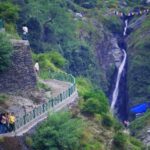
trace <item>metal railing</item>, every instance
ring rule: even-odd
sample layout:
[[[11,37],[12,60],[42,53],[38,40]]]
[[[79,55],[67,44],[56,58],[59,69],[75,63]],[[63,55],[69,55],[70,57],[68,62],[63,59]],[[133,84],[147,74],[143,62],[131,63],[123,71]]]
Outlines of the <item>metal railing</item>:
[[[54,79],[60,80],[68,82],[71,82],[72,83],[69,88],[65,91],[64,91],[55,97],[50,98],[47,102],[40,105],[36,108],[35,108],[31,111],[24,115],[20,117],[17,117],[15,124],[15,130],[16,130],[22,127],[31,121],[32,121],[38,117],[39,116],[49,111],[55,106],[63,101],[67,98],[71,96],[75,91],[76,90],[75,83],[75,79],[72,75],[60,72],[50,73],[49,71],[49,78]]]

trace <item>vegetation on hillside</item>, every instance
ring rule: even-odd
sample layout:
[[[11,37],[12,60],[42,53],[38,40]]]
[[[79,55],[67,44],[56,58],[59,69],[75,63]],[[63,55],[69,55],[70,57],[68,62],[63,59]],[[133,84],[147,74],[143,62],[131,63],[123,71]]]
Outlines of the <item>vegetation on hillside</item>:
[[[9,65],[10,64],[10,60],[12,52],[12,46],[10,40],[6,34],[7,33],[0,33],[0,72],[4,71]]]
[[[50,114],[48,120],[43,123],[38,127],[37,132],[30,137],[26,137],[27,145],[35,149],[49,149],[76,150],[80,149],[85,150],[104,150],[108,149],[113,150],[121,150],[119,149],[126,150],[130,149],[137,150],[143,150],[143,145],[139,141],[123,133],[121,125],[110,115],[108,108],[107,100],[102,92],[97,92],[90,94],[90,92],[94,89],[91,83],[86,79],[81,77],[77,79],[78,87],[79,87],[80,101],[79,105],[80,109],[79,112],[77,111],[78,107],[73,108],[72,112],[63,112],[52,114]],[[84,92],[80,89],[85,89]],[[82,106],[87,104],[87,107]],[[96,101],[97,105],[94,105]],[[86,108],[86,111],[82,111]],[[91,102],[91,104],[88,103]]]
[[[149,62],[150,55],[150,51],[149,49],[150,45],[149,40],[150,42],[150,37],[148,33],[150,26],[150,15],[147,15],[140,27],[141,28],[136,29],[135,31],[131,33],[130,38],[133,39],[129,41],[128,45],[129,45],[128,53],[129,59],[128,66],[128,82],[129,92],[129,96],[131,100],[130,103],[132,106],[146,101],[149,101],[150,97],[150,60]]]

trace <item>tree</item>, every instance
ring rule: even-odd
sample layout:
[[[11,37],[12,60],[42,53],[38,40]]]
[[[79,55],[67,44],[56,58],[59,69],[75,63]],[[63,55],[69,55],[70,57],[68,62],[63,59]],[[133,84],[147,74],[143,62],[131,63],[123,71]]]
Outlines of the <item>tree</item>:
[[[16,22],[16,21],[18,18],[19,7],[18,6],[13,4],[9,2],[0,2],[0,18],[1,18],[7,22]]]
[[[39,149],[43,149],[60,150],[76,150],[80,149],[80,139],[82,135],[83,127],[84,127],[82,121],[79,119],[75,118],[71,118],[71,117],[70,113],[66,112],[60,112],[62,113],[57,113],[50,116],[49,116],[48,120],[39,127],[36,134],[33,137],[33,148],[37,150]]]
[[[10,63],[10,59],[12,52],[12,46],[8,38],[5,33],[0,33],[0,72],[1,72],[8,67]]]

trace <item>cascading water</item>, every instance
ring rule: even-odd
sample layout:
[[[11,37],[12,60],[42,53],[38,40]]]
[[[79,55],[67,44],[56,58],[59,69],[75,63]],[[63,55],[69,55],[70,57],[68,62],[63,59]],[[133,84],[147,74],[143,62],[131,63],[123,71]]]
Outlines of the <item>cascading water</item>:
[[[117,77],[115,88],[113,92],[112,100],[110,109],[113,114],[116,112],[114,112],[115,108],[115,105],[117,101],[119,90],[119,84],[121,77],[123,71],[125,66],[126,62],[127,55],[125,50],[123,49],[122,48],[123,55],[123,59],[119,67]],[[125,20],[125,25],[123,33],[123,36],[126,36],[126,33],[128,25],[128,20]]]
[[[128,20],[125,20],[125,25],[124,29],[123,36],[126,36],[126,33],[128,25]]]

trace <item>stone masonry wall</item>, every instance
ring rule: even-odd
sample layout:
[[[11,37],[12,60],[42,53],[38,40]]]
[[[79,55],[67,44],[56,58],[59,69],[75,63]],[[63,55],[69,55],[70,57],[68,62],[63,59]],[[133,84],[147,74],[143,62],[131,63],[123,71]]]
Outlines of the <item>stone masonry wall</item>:
[[[12,41],[14,48],[13,54],[11,60],[12,58],[12,61],[10,67],[4,72],[0,74],[0,93],[4,92],[9,93],[17,93],[25,91],[28,91],[35,88],[36,84],[36,75],[34,71],[33,64],[31,56],[31,53],[28,41],[20,40],[12,40]]]

